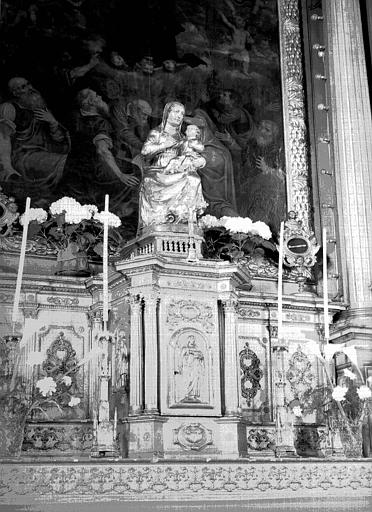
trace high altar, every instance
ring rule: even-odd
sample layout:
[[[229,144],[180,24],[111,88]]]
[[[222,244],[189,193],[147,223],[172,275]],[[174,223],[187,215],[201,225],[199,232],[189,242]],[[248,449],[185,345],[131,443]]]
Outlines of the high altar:
[[[370,256],[372,247],[372,231],[367,219],[372,216],[368,195],[370,190],[371,124],[364,113],[368,104],[365,70],[355,55],[346,51],[353,36],[360,38],[356,0],[328,0],[323,9],[313,13],[312,24],[319,24],[311,33],[313,67],[320,66],[316,56],[330,47],[327,66],[331,80],[323,94],[312,78],[312,94],[306,100],[316,112],[314,134],[325,128],[317,116],[327,114],[318,106],[327,100],[334,111],[332,133],[319,135],[314,144],[312,188],[308,161],[298,3],[291,0],[280,0],[281,54],[287,176],[288,213],[284,231],[286,265],[283,280],[283,336],[278,340],[278,267],[258,256],[242,263],[202,257],[203,232],[196,225],[171,223],[147,226],[111,260],[108,278],[109,316],[106,330],[103,324],[103,286],[101,265],[93,264],[91,277],[55,276],[56,258],[35,242],[27,242],[19,321],[11,330],[11,314],[21,238],[2,235],[0,294],[3,310],[1,332],[10,345],[19,343],[27,325],[33,349],[47,353],[48,365],[58,365],[58,358],[73,364],[88,359],[74,374],[74,384],[82,402],[73,410],[56,410],[47,420],[37,413],[26,424],[21,459],[23,465],[32,469],[32,483],[26,483],[20,464],[7,460],[17,479],[16,489],[33,494],[40,488],[47,501],[54,494],[63,500],[72,495],[90,500],[82,484],[94,481],[94,462],[105,484],[94,491],[102,502],[108,496],[131,498],[142,491],[155,500],[158,493],[169,498],[181,490],[192,499],[224,495],[235,490],[248,499],[269,488],[277,498],[306,487],[307,497],[323,491],[322,480],[339,489],[349,486],[343,482],[345,472],[353,486],[353,496],[367,496],[370,484],[368,467],[361,462],[345,462],[345,450],[339,436],[329,426],[326,408],[309,408],[300,420],[287,406],[298,399],[301,403],[326,381],[319,359],[306,348],[310,342],[323,348],[325,323],[330,324],[330,343],[357,347],[357,359],[366,376],[371,376],[372,305]],[[321,241],[320,225],[328,227],[329,301],[328,319],[324,317],[323,281],[312,271]],[[340,372],[349,365],[346,357],[338,355],[334,370]],[[66,475],[80,475],[80,484],[67,486],[62,481]],[[11,472],[4,472],[5,495],[11,495]],[[47,466],[54,463],[59,479],[55,488]],[[323,16],[327,19],[326,39],[318,43]],[[348,83],[343,74],[344,65],[357,80]],[[341,29],[340,18],[352,27],[355,35]],[[5,194],[1,196],[1,205],[6,213],[10,200]],[[282,488],[277,470],[286,474]],[[332,157],[327,137],[334,139]],[[46,479],[45,487],[39,482],[43,474]],[[252,465],[248,476],[245,463]],[[353,108],[345,108],[346,99]],[[299,242],[307,248],[298,250]],[[88,355],[97,352],[98,359]]]

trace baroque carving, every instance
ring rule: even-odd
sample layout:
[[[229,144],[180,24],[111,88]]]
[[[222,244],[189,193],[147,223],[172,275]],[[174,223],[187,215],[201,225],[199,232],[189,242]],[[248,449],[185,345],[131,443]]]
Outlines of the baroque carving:
[[[78,305],[79,303],[79,299],[77,298],[63,297],[59,297],[51,296],[47,298],[47,302],[55,305],[64,306],[69,306]]]
[[[255,310],[246,308],[244,308],[243,307],[238,309],[238,315],[243,318],[259,318],[261,314],[259,310]]]
[[[27,240],[26,245],[26,253],[44,256],[57,255],[57,249],[51,246],[43,239],[35,239],[33,240]],[[13,235],[5,237],[0,237],[0,249],[8,252],[19,253],[21,249],[22,241],[22,235],[17,233]]]
[[[240,351],[239,356],[241,375],[241,394],[246,400],[249,408],[253,399],[261,388],[260,380],[263,378],[263,371],[260,367],[261,363],[257,355],[249,348],[249,344],[247,342],[244,349]]]
[[[213,443],[212,438],[212,431],[205,428],[202,424],[198,423],[191,423],[189,424],[183,424],[178,428],[174,430],[174,444],[178,444],[184,449],[190,451],[199,451],[203,450],[206,446]]]
[[[117,464],[101,463],[97,465],[79,463],[47,464],[36,463],[3,464],[0,482],[0,502],[4,503],[59,502],[67,500],[85,502],[135,500],[159,500],[164,503],[165,496],[171,500],[179,499],[181,489],[183,499],[191,499],[224,498],[251,499],[253,492],[270,493],[270,497],[277,496],[283,497],[283,491],[288,491],[297,498],[310,492],[329,499],[329,487],[355,498],[362,493],[370,493],[371,465],[360,461],[337,462],[321,462],[291,463],[278,461],[264,464],[218,463],[212,465],[204,463],[182,464],[137,464],[133,463]]]
[[[177,288],[186,289],[207,290],[213,290],[213,286],[211,284],[203,282],[191,280],[178,280],[174,279],[176,280],[168,280],[166,284],[167,286]]]
[[[312,365],[305,353],[303,353],[299,345],[289,360],[289,368],[286,374],[286,378],[290,384],[293,395],[297,398],[301,398],[305,393],[312,389],[314,380],[315,378],[312,372]]]
[[[248,448],[255,451],[274,450],[275,448],[275,434],[273,430],[272,431],[262,428],[254,428],[249,430],[247,433],[247,440]]]
[[[39,304],[37,303],[24,303],[22,307],[22,310],[25,318],[29,318],[36,319],[38,318],[39,310]]]
[[[62,425],[55,424],[41,425],[28,424],[25,430],[25,434],[22,449],[24,452],[40,452],[45,453],[53,451],[62,452],[89,452],[92,446],[93,438],[92,426],[87,424],[75,425],[70,425],[66,424]]]
[[[307,134],[305,120],[305,105],[302,46],[300,24],[301,19],[298,0],[282,0],[279,4],[281,55],[282,83],[283,87],[283,111],[285,131],[285,142],[288,200],[289,210],[294,210],[305,227],[309,227],[311,222],[309,175],[307,147]]]
[[[210,305],[191,300],[180,300],[178,301],[174,301],[169,304],[167,314],[167,323],[172,326],[176,326],[181,323],[188,322],[194,323],[199,322],[207,333],[215,330],[213,309]]]

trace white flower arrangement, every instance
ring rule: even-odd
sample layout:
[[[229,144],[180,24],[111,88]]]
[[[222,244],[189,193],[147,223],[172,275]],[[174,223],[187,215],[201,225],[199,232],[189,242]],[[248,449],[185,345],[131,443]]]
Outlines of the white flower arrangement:
[[[69,401],[68,406],[73,407],[79,404],[81,400],[80,399],[79,397],[71,397],[70,402]]]
[[[339,402],[343,401],[348,390],[348,388],[343,386],[335,386],[332,392],[332,398],[338,402]]]
[[[70,376],[68,375],[64,375],[66,376],[63,376],[61,380],[67,387],[71,386],[72,382],[72,380]]]
[[[99,212],[97,211],[94,215],[94,220],[96,220],[101,223],[104,224],[106,217],[107,219],[107,223],[109,227],[118,227],[121,225],[121,221],[119,217],[112,213],[103,211]]]
[[[344,369],[344,376],[354,381],[355,380],[357,379],[357,375],[349,370],[349,369],[345,368],[347,369]]]
[[[254,222],[248,217],[231,217],[225,216],[218,219],[216,217],[209,215],[202,216],[199,221],[199,226],[205,229],[217,227],[223,227],[231,233],[242,233],[253,236],[256,235],[261,237],[266,240],[270,239],[272,235],[271,231],[268,225],[260,221]]]
[[[41,208],[30,208],[28,214],[28,221],[30,222],[34,221],[40,224],[46,221],[48,216],[48,212]],[[20,225],[24,225],[25,214],[22,214],[19,219]]]
[[[292,410],[294,415],[297,417],[301,417],[302,415],[302,410],[300,406],[294,406]]]
[[[343,344],[327,344],[321,351],[318,343],[314,341],[305,342],[303,351],[309,355],[313,355],[319,360],[323,367],[328,383],[323,392],[335,401],[336,408],[332,407],[332,400],[326,403],[329,405],[329,411],[334,411],[342,421],[352,437],[352,428],[362,424],[371,404],[372,392],[370,388],[367,384],[372,384],[372,379],[365,379],[358,365],[357,351],[355,346],[346,346]],[[349,360],[354,371],[347,369],[343,369],[338,385],[334,384],[329,367],[331,360],[337,353],[343,353]]]
[[[370,398],[371,398],[372,394],[371,390],[368,386],[364,385],[361,385],[356,391],[358,395],[361,400],[366,400]]]
[[[39,379],[36,383],[36,388],[39,388],[40,392],[43,396],[49,396],[56,392],[56,387],[57,385],[55,380],[51,377],[45,377],[41,379]]]
[[[71,259],[77,254],[82,257],[81,251],[86,254],[89,250],[91,257],[94,253],[102,257],[104,220],[107,219],[109,228],[118,228],[121,224],[120,218],[112,212],[99,211],[97,206],[92,204],[81,204],[73,198],[66,196],[52,203],[49,208],[49,213],[41,208],[30,208],[29,213],[29,223],[28,234],[29,238],[37,237],[59,254],[59,262]],[[112,246],[118,245],[122,239],[120,233],[110,229],[109,235]],[[24,214],[21,219],[22,224],[24,221]],[[61,251],[65,251],[64,256]]]

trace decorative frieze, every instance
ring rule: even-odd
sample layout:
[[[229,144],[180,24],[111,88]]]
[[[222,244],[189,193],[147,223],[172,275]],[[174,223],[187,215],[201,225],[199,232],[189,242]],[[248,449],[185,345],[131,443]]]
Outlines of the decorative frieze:
[[[371,471],[370,464],[359,461],[343,461],[294,463],[282,462],[260,463],[251,461],[235,463],[194,463],[190,464],[174,463],[153,464],[117,463],[84,464],[78,463],[31,464],[23,461],[22,464],[2,464],[0,483],[0,503],[27,504],[38,502],[49,503],[68,501],[91,503],[114,501],[144,501],[153,500],[165,503],[165,499],[174,500],[185,500],[222,499],[240,501],[244,499],[251,500],[253,496],[262,499],[266,496],[271,501],[276,498],[297,499],[311,497],[313,503],[318,497],[320,506],[327,500],[339,499],[341,492],[349,508],[352,504],[365,505],[371,490]],[[341,511],[341,502],[337,507]]]

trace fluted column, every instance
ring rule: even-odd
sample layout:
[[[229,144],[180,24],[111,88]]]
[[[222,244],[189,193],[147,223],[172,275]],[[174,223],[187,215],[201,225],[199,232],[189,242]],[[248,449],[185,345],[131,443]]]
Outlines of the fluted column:
[[[157,334],[158,330],[157,321],[157,309],[158,297],[154,294],[144,296],[145,309],[144,307],[144,328],[145,350],[145,406],[145,412],[154,414],[158,413],[158,338]]]
[[[141,324],[141,300],[137,297],[130,297],[131,314],[130,315],[131,324],[130,329],[130,410],[131,414],[138,414],[142,408],[142,347]]]
[[[238,412],[238,395],[239,391],[238,382],[238,365],[237,356],[236,333],[236,301],[230,299],[223,302],[225,317],[225,343],[224,362],[225,406],[225,415],[230,416],[235,416]]]
[[[345,289],[345,298],[349,300],[355,323],[355,317],[363,317],[363,324],[367,317],[372,325],[372,221],[372,124],[359,3],[359,0],[326,0],[323,4],[327,22],[326,31],[327,42],[326,49],[329,60],[329,78],[333,132],[331,139],[333,143],[340,238],[341,259]]]

